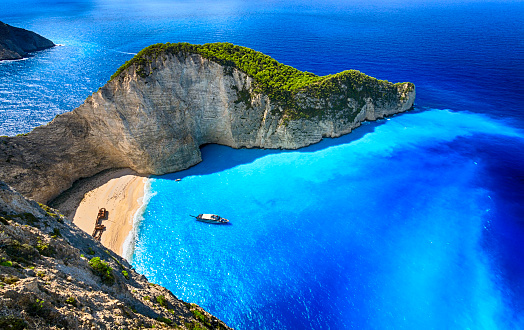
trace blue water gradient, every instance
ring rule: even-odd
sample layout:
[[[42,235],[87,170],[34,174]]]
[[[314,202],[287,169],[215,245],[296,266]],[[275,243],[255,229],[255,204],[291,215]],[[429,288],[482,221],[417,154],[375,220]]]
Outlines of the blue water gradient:
[[[515,117],[517,126],[524,127],[522,116],[524,97],[524,4],[520,1],[495,1],[487,3],[480,1],[439,1],[331,0],[318,2],[295,0],[147,1],[134,0],[106,1],[72,0],[68,1],[4,0],[0,2],[0,21],[35,31],[64,46],[44,51],[23,62],[0,62],[0,135],[13,135],[27,132],[57,115],[77,107],[93,92],[99,89],[121,65],[144,47],[160,42],[230,42],[261,51],[288,65],[320,75],[332,74],[350,69],[357,69],[372,76],[394,82],[411,80],[418,88],[417,104],[421,106],[488,113],[493,117]]]
[[[197,1],[153,0],[70,0],[66,1],[6,0],[0,2],[0,21],[35,31],[62,45],[39,53],[22,61],[0,62],[0,136],[24,133],[77,106],[107,81],[117,68],[143,48],[156,42],[230,42],[260,50],[283,63],[321,75],[353,69],[390,81],[412,81],[417,87],[416,111],[359,127],[352,134],[296,151],[256,150],[235,150],[222,146],[202,147],[204,162],[186,171],[153,179],[143,214],[138,216],[134,239],[129,248],[135,267],[151,280],[163,284],[188,301],[197,303],[238,329],[340,329],[345,328],[406,329],[524,329],[524,123],[524,1],[438,0],[329,0],[317,2],[302,0],[205,0]],[[230,226],[214,226],[196,222],[188,215],[211,211],[232,219]]]
[[[491,163],[474,149],[495,148],[510,142],[524,151],[524,132],[481,115],[436,109],[400,116],[365,126],[358,133],[296,151],[235,150],[222,146],[207,146],[202,150],[204,162],[188,170],[152,179],[150,191],[156,195],[150,200],[139,228],[132,262],[140,273],[170,289],[181,298],[201,305],[237,329],[335,329],[362,327],[373,329],[392,328],[458,328],[487,329],[524,327],[523,299],[519,295],[524,273],[522,267],[516,270],[503,263],[520,264],[519,259],[506,253],[501,234],[508,229],[499,205],[500,196],[482,176]],[[221,226],[198,223],[189,214],[216,213],[229,217],[232,224]],[[512,223],[521,230],[517,237],[523,238],[522,223]]]

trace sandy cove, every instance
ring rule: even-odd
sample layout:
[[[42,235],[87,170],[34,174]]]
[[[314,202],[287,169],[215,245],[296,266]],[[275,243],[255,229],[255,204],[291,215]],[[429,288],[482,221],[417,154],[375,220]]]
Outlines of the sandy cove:
[[[102,224],[106,227],[101,236],[101,244],[123,257],[123,245],[133,227],[133,217],[142,205],[147,177],[141,176],[129,169],[119,169],[101,173],[91,178],[82,180],[52,202],[52,206],[57,208],[80,228],[91,235],[93,232],[99,209],[104,207],[107,211],[107,216],[102,220]]]

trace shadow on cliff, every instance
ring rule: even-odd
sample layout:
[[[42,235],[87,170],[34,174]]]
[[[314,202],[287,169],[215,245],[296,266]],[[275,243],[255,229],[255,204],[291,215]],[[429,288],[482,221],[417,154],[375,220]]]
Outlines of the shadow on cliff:
[[[349,134],[336,138],[324,138],[320,142],[310,146],[294,150],[266,149],[235,149],[227,146],[212,144],[208,144],[201,146],[202,162],[188,169],[181,171],[160,176],[151,176],[172,180],[180,180],[186,177],[196,175],[204,175],[221,172],[238,166],[251,163],[258,159],[271,154],[296,152],[305,153],[311,153],[334,146],[353,142],[374,131],[376,127],[386,123],[386,119],[381,119],[374,122],[363,122],[362,125],[354,130]]]

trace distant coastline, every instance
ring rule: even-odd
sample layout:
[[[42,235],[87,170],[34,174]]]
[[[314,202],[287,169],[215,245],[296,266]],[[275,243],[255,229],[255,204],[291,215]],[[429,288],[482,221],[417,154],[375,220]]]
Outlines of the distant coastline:
[[[28,57],[28,53],[46,49],[56,46],[52,41],[36,33],[0,22],[0,61],[9,60],[19,60]]]

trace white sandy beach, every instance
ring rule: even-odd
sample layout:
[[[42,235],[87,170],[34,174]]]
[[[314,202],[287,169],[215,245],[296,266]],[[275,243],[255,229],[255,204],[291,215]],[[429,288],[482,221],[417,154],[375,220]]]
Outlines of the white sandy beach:
[[[101,243],[108,248],[122,256],[123,252],[123,245],[133,226],[133,217],[140,207],[143,199],[145,185],[147,178],[139,175],[128,169],[123,169],[106,174],[101,185],[85,193],[73,216],[73,222],[79,227],[89,234],[93,233],[95,223],[99,209],[104,207],[108,212],[107,217],[102,220],[102,224],[106,227],[101,238]]]

